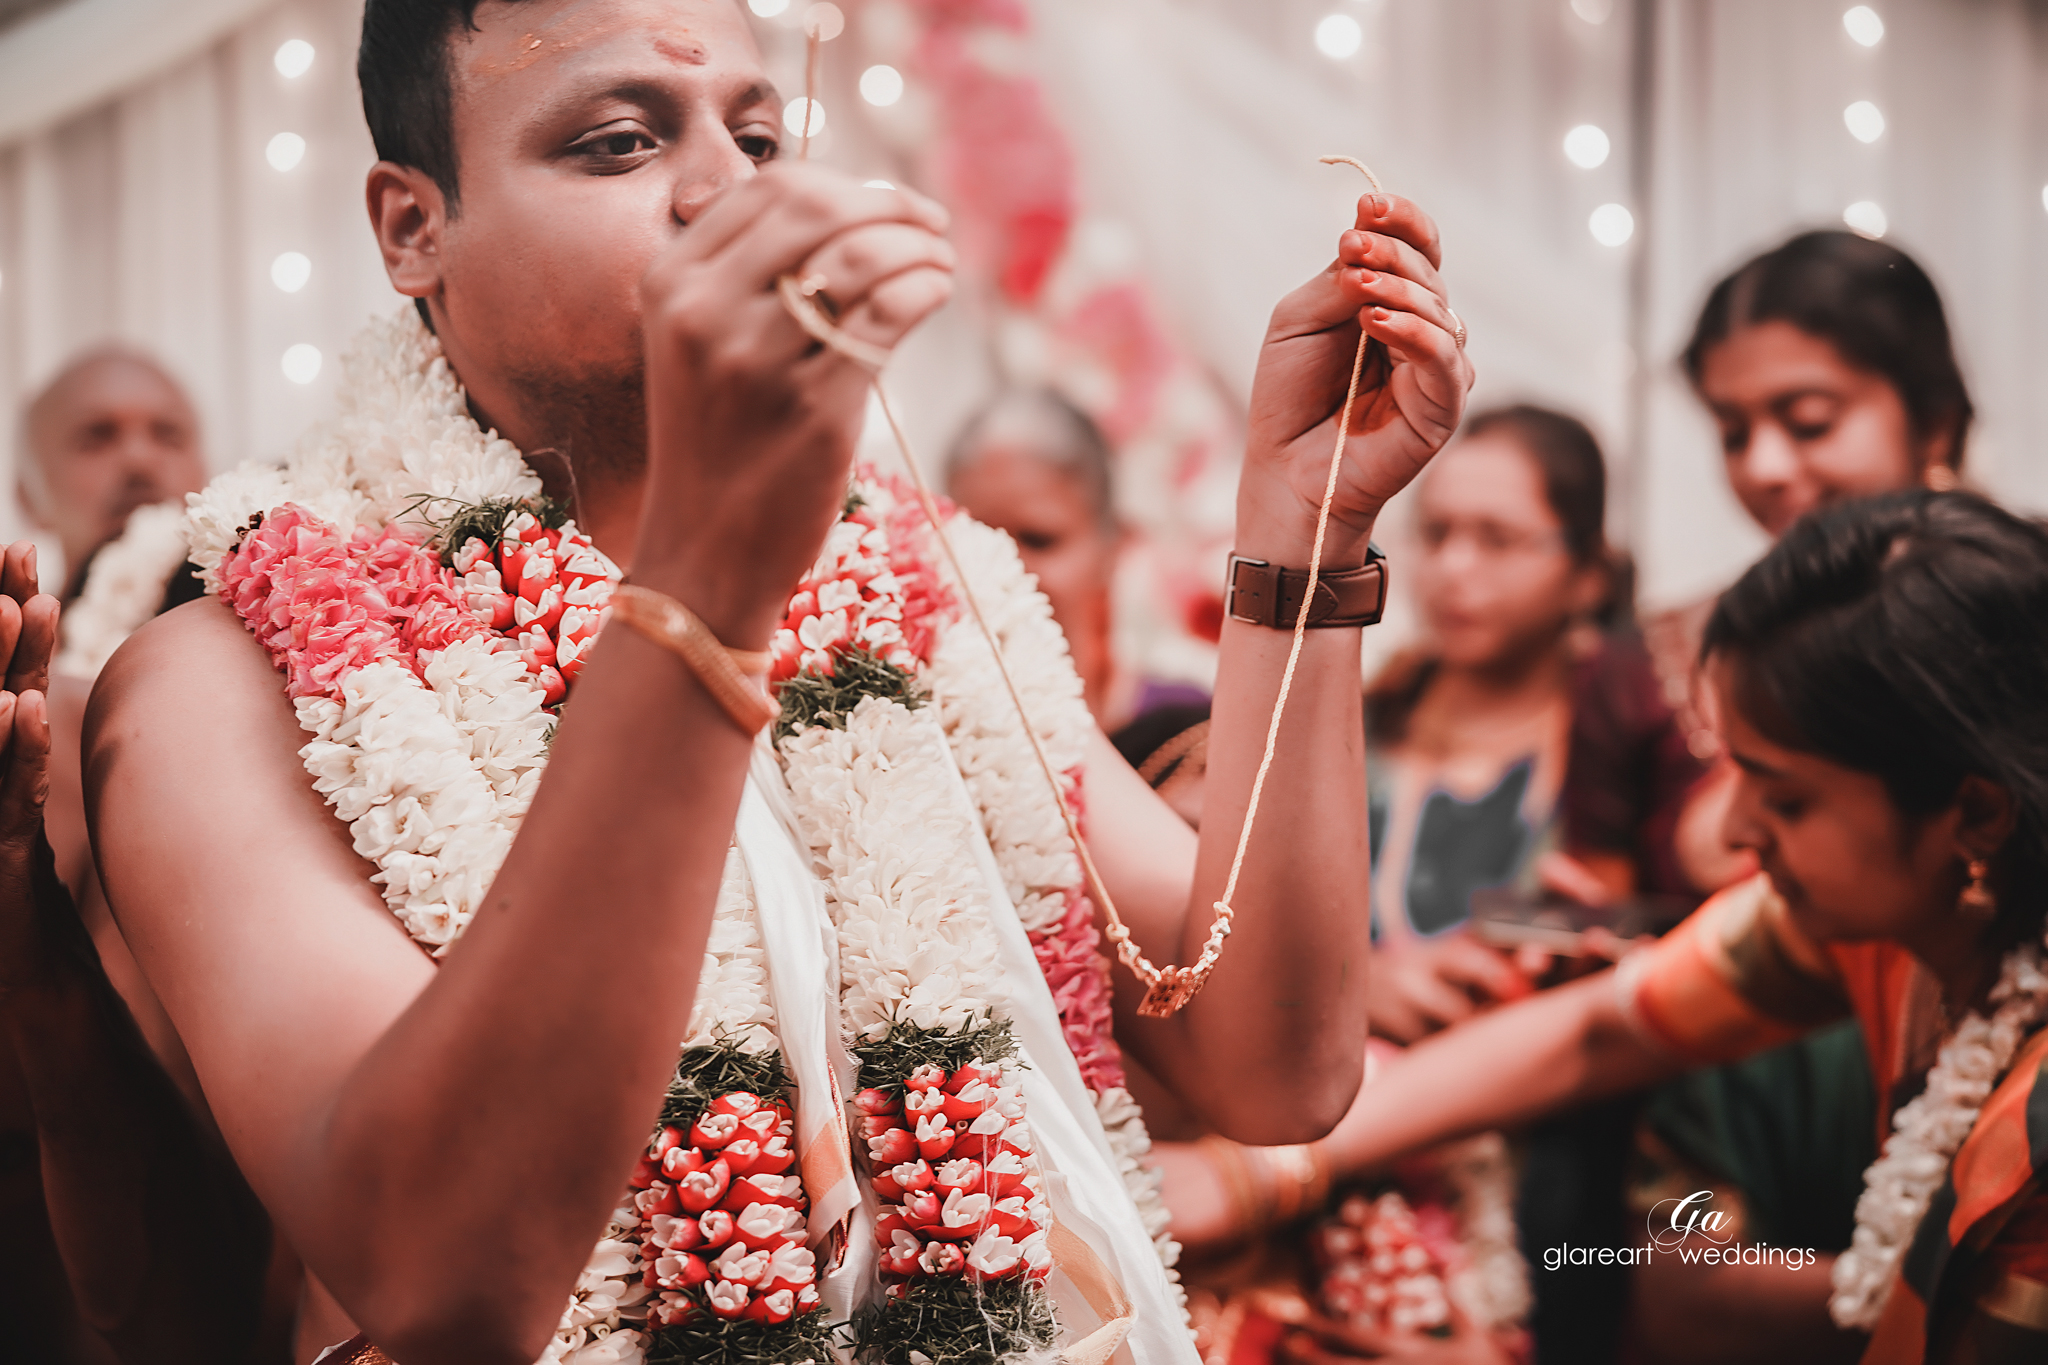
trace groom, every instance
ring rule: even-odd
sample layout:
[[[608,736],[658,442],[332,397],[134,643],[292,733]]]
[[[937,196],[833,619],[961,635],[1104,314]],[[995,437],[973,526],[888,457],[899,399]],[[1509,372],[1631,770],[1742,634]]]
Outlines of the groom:
[[[476,924],[438,967],[400,929],[296,757],[305,737],[266,654],[222,603],[208,598],[145,626],[103,672],[87,728],[88,799],[106,888],[127,939],[178,1026],[236,1158],[312,1277],[299,1358],[360,1328],[403,1365],[533,1360],[637,1156],[684,1028],[752,744],[680,660],[629,630],[611,630],[581,676],[536,796]],[[841,506],[868,378],[793,324],[772,289],[779,275],[819,279],[846,332],[885,349],[946,300],[953,257],[936,204],[810,166],[781,165],[780,107],[737,5],[721,0],[369,0],[358,70],[380,161],[367,178],[369,213],[394,287],[420,303],[480,422],[510,440],[633,582],[684,602],[733,650],[763,650]],[[1345,1111],[1360,1078],[1367,941],[1365,805],[1355,626],[1310,630],[1236,902],[1236,933],[1207,988],[1173,1019],[1138,1020],[1138,990],[1120,980],[1118,1036],[1217,1130],[1252,1143],[1318,1138]],[[1454,430],[1470,378],[1442,297],[1433,224],[1410,203],[1370,195],[1332,263],[1278,306],[1260,359],[1238,515],[1237,552],[1273,565],[1304,568],[1359,326],[1375,340],[1325,546],[1332,570],[1362,566],[1374,517]],[[1096,735],[1083,790],[1099,869],[1138,941],[1159,962],[1195,959],[1228,867],[1288,649],[1288,631],[1234,620],[1223,633],[1205,839],[1195,838]]]

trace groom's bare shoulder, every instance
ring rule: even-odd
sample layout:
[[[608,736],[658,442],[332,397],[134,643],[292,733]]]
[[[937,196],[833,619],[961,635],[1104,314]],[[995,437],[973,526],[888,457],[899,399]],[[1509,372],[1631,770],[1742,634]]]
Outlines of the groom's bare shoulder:
[[[85,724],[88,753],[96,733],[118,716],[132,723],[146,719],[149,708],[227,692],[243,702],[265,702],[288,718],[293,714],[280,679],[261,646],[226,604],[211,594],[168,611],[141,625],[113,655],[94,684]],[[223,707],[204,708],[214,714],[225,714]]]
[[[280,675],[230,609],[211,598],[176,608],[138,630],[104,668],[88,707],[83,744],[86,807],[104,888],[124,936],[191,1052],[200,1080],[253,1183],[269,1202],[287,1173],[289,1144],[325,1101],[321,1085],[341,1074],[424,985],[434,968],[389,914],[345,828],[324,805],[298,755],[306,741]]]

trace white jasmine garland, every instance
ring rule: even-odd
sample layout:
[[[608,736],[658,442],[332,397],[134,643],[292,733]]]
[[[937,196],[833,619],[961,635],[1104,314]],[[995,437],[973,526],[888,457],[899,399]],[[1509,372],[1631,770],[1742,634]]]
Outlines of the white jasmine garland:
[[[1880,1157],[1865,1173],[1866,1189],[1858,1200],[1852,1245],[1835,1260],[1830,1311],[1838,1326],[1873,1330],[1898,1279],[1901,1262],[1957,1152],[2023,1042],[2048,1016],[2048,972],[2044,972],[2041,945],[2027,942],[2008,952],[1990,997],[1991,1017],[1974,1012],[1961,1022],[1939,1052],[1922,1093],[1898,1111]]]
[[[974,812],[950,808],[951,762],[967,771],[987,834],[1030,920],[1053,924],[1079,872],[1031,758],[1019,728],[983,711],[957,710],[954,719],[967,750],[949,759],[939,716],[869,697],[839,730],[817,728],[784,742],[796,807],[839,915],[845,1026],[869,1037],[896,1021],[947,1032],[988,1020],[1001,994],[989,925],[991,892],[980,880],[971,839]],[[478,637],[418,653],[419,672],[389,659],[360,666],[342,679],[338,697],[305,696],[297,708],[311,739],[300,752],[316,788],[347,826],[396,917],[437,957],[449,951],[478,911],[537,789],[554,721],[527,662],[501,639]],[[347,536],[444,515],[453,505],[538,496],[541,486],[511,444],[478,428],[436,342],[410,310],[369,328],[345,363],[337,419],[303,440],[284,469],[246,464],[192,497],[185,527],[192,560],[212,591],[222,591],[221,564],[253,522],[289,502]],[[777,1047],[754,898],[741,859],[728,858],[686,1046]],[[644,1349],[639,1216],[630,1198],[620,1204],[579,1281],[545,1361],[568,1365],[640,1361]],[[1068,702],[1052,737],[1063,769],[1079,764],[1087,719],[1062,640],[1003,537],[962,521],[954,528],[993,557],[997,574],[980,598],[1033,661],[1033,687]],[[1152,1188],[1136,1170],[1146,1143],[1134,1106],[1115,1105],[1117,1150],[1135,1190]],[[870,609],[861,640],[893,652],[896,621]],[[1009,705],[998,689],[984,703]]]
[[[58,672],[85,679],[93,679],[126,637],[156,614],[172,577],[186,561],[185,509],[175,502],[142,506],[131,513],[121,534],[94,553],[80,595],[64,608],[61,623],[61,649],[54,666]]]
[[[1066,914],[1069,896],[1083,884],[1080,863],[992,654],[972,619],[960,619],[940,633],[926,678],[955,760],[979,811],[1007,891],[1027,932],[1053,932]],[[962,573],[983,611],[1049,761],[1057,773],[1080,769],[1094,724],[1064,635],[1007,535],[958,514],[946,528]],[[1163,1178],[1150,1163],[1152,1142],[1138,1103],[1121,1087],[1096,1092],[1098,1113],[1126,1184],[1166,1271],[1173,1297],[1185,1307],[1177,1266],[1181,1253],[1161,1191]]]
[[[959,1033],[989,1021],[999,994],[996,951],[987,923],[991,902],[973,860],[970,830],[950,797],[943,736],[933,721],[894,702],[871,696],[858,703],[841,730],[822,726],[791,736],[780,744],[800,833],[812,849],[839,934],[844,1024],[857,1040],[880,1040],[898,1023],[938,1033]]]
[[[1096,1092],[1098,1117],[1117,1161],[1119,1173],[1164,1269],[1172,1298],[1185,1314],[1187,1304],[1177,1267],[1183,1249],[1171,1233],[1171,1213],[1163,1197],[1164,1174],[1151,1162],[1152,1140],[1140,1106],[1128,1090],[1118,1086]]]
[[[1028,933],[1054,929],[1066,913],[1068,892],[1082,882],[1079,862],[996,663],[973,620],[963,617],[941,632],[926,679],[961,773],[980,811],[1008,892]],[[1063,634],[1007,535],[959,514],[946,529],[969,586],[975,593],[1054,771],[1067,774],[1082,765],[1093,723]]]
[[[1503,1328],[1525,1321],[1533,1302],[1526,1262],[1521,1254],[1514,1213],[1515,1177],[1503,1137],[1492,1131],[1461,1141],[1438,1155],[1458,1218],[1459,1240],[1469,1260],[1448,1279],[1447,1292],[1477,1323],[1489,1328]]]

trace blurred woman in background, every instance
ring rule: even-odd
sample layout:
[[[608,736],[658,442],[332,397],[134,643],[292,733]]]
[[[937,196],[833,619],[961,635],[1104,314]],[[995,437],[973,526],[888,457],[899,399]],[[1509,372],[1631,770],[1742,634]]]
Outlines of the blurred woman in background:
[[[1842,230],[1803,233],[1744,264],[1712,289],[1681,359],[1685,372],[1719,429],[1730,488],[1756,523],[1775,539],[1807,512],[1843,499],[1917,486],[1944,490],[1957,485],[1974,410],[1954,352],[1940,294],[1922,267],[1898,248]],[[1647,621],[1645,635],[1671,700],[1685,718],[1694,752],[1711,759],[1717,747],[1710,720],[1694,702],[1693,672],[1702,628],[1714,604],[1712,596]],[[1719,886],[1745,875],[1749,867],[1720,841],[1718,832],[1729,776],[1721,775],[1721,795],[1702,801],[1680,836],[1681,850],[1696,881]]]
[[[1711,290],[1682,357],[1683,368],[1719,428],[1731,490],[1761,528],[1776,538],[1814,510],[1860,496],[1924,486],[1939,490],[1956,487],[1973,412],[1938,289],[1911,256],[1888,244],[1833,230],[1801,234],[1744,264]],[[1738,1064],[1696,1071],[1659,1089],[1646,1106],[1639,1141],[1640,1184],[1645,1202],[1662,1189],[1712,1189],[1744,1242],[1817,1249],[1821,1261],[1801,1273],[1766,1267],[1729,1273],[1662,1258],[1637,1274],[1638,1330],[1652,1359],[1677,1363],[1715,1359],[1715,1331],[1734,1314],[1760,1314],[1780,1324],[1778,1359],[1854,1358],[1857,1342],[1828,1329],[1824,1306],[1833,1255],[1847,1246],[1864,1166],[1877,1155],[1865,1116],[1875,1101],[1862,1028],[1853,1018]],[[1693,752],[1711,760],[1720,752],[1709,692],[1695,676],[1702,632],[1715,603],[1709,598],[1651,619],[1645,633],[1669,697],[1681,712]],[[1722,831],[1741,774],[1724,759],[1716,762],[1681,824],[1677,843],[1688,874],[1701,886],[1731,885],[1756,870],[1752,854],[1729,845]]]
[[[1479,415],[1417,490],[1419,541],[1412,577],[1427,644],[1392,662],[1368,691],[1376,933],[1372,1018],[1376,1034],[1406,1043],[1533,987],[1511,959],[1465,933],[1475,891],[1550,882],[1594,903],[1639,892],[1682,893],[1686,888],[1670,845],[1686,795],[1700,775],[1631,627],[1628,574],[1604,540],[1605,467],[1595,438],[1576,418],[1522,405]]]
[[[1554,411],[1521,405],[1476,416],[1418,487],[1419,552],[1411,572],[1428,644],[1393,663],[1367,693],[1376,946],[1369,1000],[1375,1033],[1407,1044],[1537,988],[1550,964],[1543,954],[1505,952],[1470,933],[1474,893],[1497,889],[1533,894],[1547,880],[1596,902],[1643,892],[1685,891],[1670,840],[1701,767],[1690,753],[1630,621],[1628,575],[1604,540],[1605,469],[1596,440],[1580,421]],[[1411,1332],[1374,1337],[1372,1311],[1345,1312],[1332,1301],[1351,1266],[1357,1200],[1339,1200],[1334,1218],[1259,1239],[1262,1228],[1322,1214],[1333,1175],[1318,1149],[1250,1149],[1207,1138],[1159,1149],[1178,1232],[1195,1253],[1186,1272],[1215,1351],[1249,1365],[1281,1346],[1297,1358],[1350,1349],[1424,1352],[1417,1359],[1480,1360],[1501,1346],[1485,1332],[1527,1309],[1526,1290],[1477,1292],[1449,1296],[1477,1325],[1444,1341]],[[1498,1211],[1497,1228],[1483,1237],[1469,1215],[1458,1238],[1427,1253],[1448,1284],[1465,1264],[1507,1264],[1511,1290],[1521,1279],[1513,1237],[1582,1241],[1619,1236],[1634,1104],[1624,1101],[1542,1127],[1525,1140],[1521,1199],[1499,1151],[1466,1151],[1402,1186],[1424,1228],[1443,1224],[1445,1171]],[[1569,1274],[1545,1280],[1536,1324],[1551,1358],[1587,1360],[1587,1342],[1613,1342],[1626,1307],[1626,1281]],[[1279,1340],[1281,1325],[1307,1323],[1318,1330]]]

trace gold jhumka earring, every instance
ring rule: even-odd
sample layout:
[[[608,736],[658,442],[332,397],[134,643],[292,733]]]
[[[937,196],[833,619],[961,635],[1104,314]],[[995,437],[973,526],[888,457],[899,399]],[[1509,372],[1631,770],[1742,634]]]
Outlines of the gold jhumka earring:
[[[1968,883],[1958,896],[1958,909],[1965,915],[1973,919],[1988,920],[1995,915],[1997,908],[1996,895],[1986,883],[1988,868],[1985,860],[1972,858],[1967,863]]]

